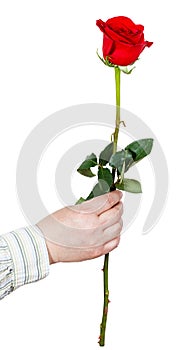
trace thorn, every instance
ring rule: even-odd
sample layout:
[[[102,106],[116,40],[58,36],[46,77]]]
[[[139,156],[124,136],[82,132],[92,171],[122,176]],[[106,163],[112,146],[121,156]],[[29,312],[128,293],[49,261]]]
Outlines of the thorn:
[[[104,272],[104,268],[103,268],[100,270]]]
[[[108,298],[108,303],[110,303],[111,302]]]
[[[122,120],[121,119],[120,124],[123,124],[124,127],[126,127],[126,125],[124,121]]]

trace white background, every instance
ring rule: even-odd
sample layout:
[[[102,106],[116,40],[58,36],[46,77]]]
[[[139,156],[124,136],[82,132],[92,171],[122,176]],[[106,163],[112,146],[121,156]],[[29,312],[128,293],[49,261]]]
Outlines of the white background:
[[[123,235],[119,248],[110,255],[110,297],[111,301],[107,328],[106,349],[145,350],[184,349],[185,345],[184,331],[185,321],[185,297],[184,271],[185,267],[184,210],[183,188],[184,184],[183,165],[184,151],[183,147],[184,89],[184,12],[180,1],[151,2],[144,0],[127,2],[119,1],[67,1],[8,1],[1,1],[0,10],[0,151],[1,162],[0,183],[0,234],[28,224],[18,204],[15,184],[17,159],[23,142],[31,130],[47,116],[65,107],[80,103],[97,102],[114,104],[114,80],[113,71],[103,66],[99,61],[95,53],[98,46],[101,50],[102,35],[95,23],[96,19],[106,20],[110,17],[121,15],[131,17],[134,21],[145,25],[145,38],[150,41],[154,41],[154,45],[143,53],[132,76],[122,76],[122,106],[136,114],[147,123],[159,139],[167,158],[170,176],[170,186],[168,200],[164,213],[157,226],[146,237],[140,233],[147,213],[146,192],[143,193],[143,202],[140,215],[129,230]],[[13,348],[26,349],[69,349],[94,350],[98,348],[97,341],[102,310],[102,269],[103,257],[92,261],[75,264],[60,264],[51,266],[50,275],[42,281],[22,287],[0,302],[0,336],[1,348],[8,350]],[[56,203],[54,199],[50,206],[54,211]],[[143,178],[143,187],[148,180]],[[52,191],[48,189],[48,198]]]

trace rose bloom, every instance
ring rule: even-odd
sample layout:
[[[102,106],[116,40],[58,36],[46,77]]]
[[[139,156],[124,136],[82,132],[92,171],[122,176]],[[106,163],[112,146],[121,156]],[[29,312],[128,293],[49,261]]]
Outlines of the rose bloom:
[[[153,43],[145,40],[143,30],[144,32],[144,26],[139,24],[139,25],[134,24],[132,20],[127,17],[121,16],[111,18],[104,22],[100,19],[96,21],[97,25],[103,33],[103,47],[102,47],[104,59],[108,58],[111,63],[121,66],[125,66],[133,64],[138,58],[141,53],[145,47],[150,47]]]

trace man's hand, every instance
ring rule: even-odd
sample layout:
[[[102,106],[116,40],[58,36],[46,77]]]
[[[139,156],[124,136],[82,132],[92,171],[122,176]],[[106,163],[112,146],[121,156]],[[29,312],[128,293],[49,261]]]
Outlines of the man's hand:
[[[63,208],[48,216],[39,222],[37,225],[40,229],[45,237],[49,255],[50,264],[60,262],[76,262],[95,258],[106,254],[118,246],[120,239],[120,234],[123,226],[122,222],[123,206],[121,201],[122,193],[117,190],[112,192],[92,199],[81,204],[76,205]]]

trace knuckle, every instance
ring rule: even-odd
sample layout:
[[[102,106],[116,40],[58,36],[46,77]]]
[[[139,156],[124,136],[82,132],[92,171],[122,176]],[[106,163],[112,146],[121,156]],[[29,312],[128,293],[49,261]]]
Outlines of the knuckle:
[[[121,218],[119,223],[120,225],[120,229],[124,228],[123,227],[123,220]]]
[[[124,214],[123,213],[123,203],[121,202],[119,202],[119,209],[118,207],[120,215]]]
[[[117,220],[118,221],[119,221],[123,213],[122,208],[120,207],[115,208],[117,207],[115,207],[113,214]]]
[[[117,248],[120,242],[120,237],[119,237],[115,239],[115,248]]]
[[[105,254],[109,252],[118,247],[120,240],[120,236],[113,239],[113,240],[109,242],[104,246],[104,250],[103,254]]]
[[[122,230],[122,228],[123,226],[121,221],[120,221],[116,223],[115,226],[115,233],[114,231],[115,237],[119,236]]]

